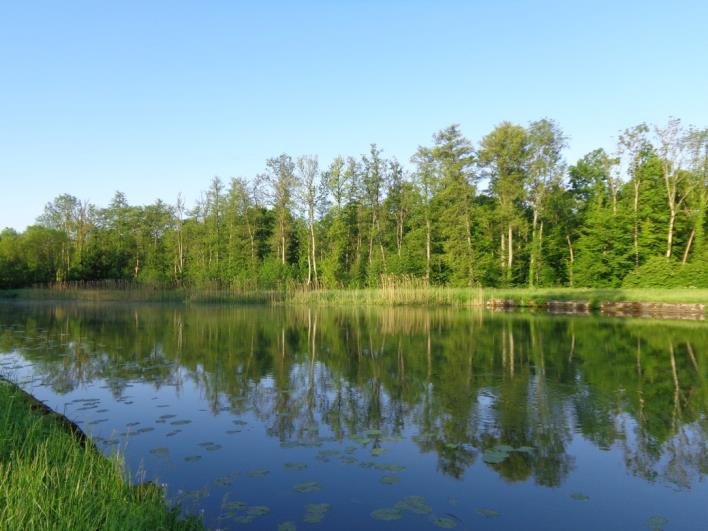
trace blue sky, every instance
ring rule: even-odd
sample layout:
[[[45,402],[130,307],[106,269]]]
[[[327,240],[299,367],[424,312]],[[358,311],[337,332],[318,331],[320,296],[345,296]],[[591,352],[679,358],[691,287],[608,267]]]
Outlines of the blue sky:
[[[45,203],[63,192],[104,206],[118,189],[133,203],[148,203],[160,198],[172,202],[181,191],[190,205],[214,177],[251,176],[263,170],[265,158],[284,152],[294,155],[316,152],[324,166],[338,153],[360,155],[375,141],[387,154],[406,162],[419,144],[428,144],[434,131],[455,122],[474,143],[503,119],[523,124],[542,117],[554,118],[571,138],[566,158],[571,162],[596,147],[611,147],[618,131],[642,121],[662,123],[672,114],[699,126],[708,126],[708,2],[439,1],[159,2],[43,2],[14,0],[0,3],[0,225],[22,229],[40,214]]]

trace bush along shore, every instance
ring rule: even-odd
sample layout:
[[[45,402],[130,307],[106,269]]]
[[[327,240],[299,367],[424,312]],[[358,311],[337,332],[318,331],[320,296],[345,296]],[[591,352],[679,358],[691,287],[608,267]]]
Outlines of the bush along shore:
[[[193,530],[204,529],[202,523],[194,517],[181,518],[178,508],[169,507],[164,498],[162,489],[153,483],[130,485],[119,456],[105,457],[74,423],[54,412],[6,380],[0,378],[0,522],[3,529],[55,530],[60,529],[83,530],[109,529],[114,530]]]

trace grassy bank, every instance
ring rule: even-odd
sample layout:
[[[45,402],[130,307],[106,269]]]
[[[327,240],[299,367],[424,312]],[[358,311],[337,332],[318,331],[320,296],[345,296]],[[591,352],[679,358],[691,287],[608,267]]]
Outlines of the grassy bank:
[[[620,302],[691,303],[708,303],[708,289],[610,289],[554,288],[531,289],[525,288],[495,289],[491,288],[412,288],[302,291],[289,293],[288,301],[294,303],[310,303],[348,305],[436,305],[459,306],[484,306],[492,299],[513,301],[516,306],[525,307],[538,307],[550,301],[586,301],[594,308],[598,308],[602,302]]]
[[[99,529],[136,530],[201,529],[201,523],[193,519],[180,519],[176,510],[167,507],[161,489],[152,485],[132,487],[126,479],[119,458],[105,458],[89,441],[83,441],[68,429],[67,423],[41,410],[22,392],[7,381],[0,379],[0,529],[93,530]]]
[[[41,289],[33,288],[1,291],[0,297],[21,300],[76,300],[102,302],[159,302],[204,303],[273,304],[285,303],[302,304],[351,305],[429,305],[452,306],[485,306],[490,299],[513,301],[517,307],[538,307],[549,301],[586,301],[595,309],[605,302],[697,303],[708,304],[708,289],[603,289],[581,288],[511,288],[507,289],[487,288],[405,287],[354,289],[312,290],[299,289],[278,290],[243,290],[186,288],[160,289],[146,287],[126,289],[74,288],[68,289]]]

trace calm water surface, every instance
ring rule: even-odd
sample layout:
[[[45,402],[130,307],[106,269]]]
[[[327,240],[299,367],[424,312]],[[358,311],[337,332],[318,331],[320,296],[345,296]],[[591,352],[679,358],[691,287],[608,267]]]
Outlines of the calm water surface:
[[[132,476],[165,483],[169,499],[190,513],[203,514],[208,527],[223,529],[545,529],[708,529],[708,447],[708,324],[698,323],[422,309],[337,309],[4,303],[0,305],[0,372],[20,382],[22,387],[81,425],[106,453],[122,451]]]

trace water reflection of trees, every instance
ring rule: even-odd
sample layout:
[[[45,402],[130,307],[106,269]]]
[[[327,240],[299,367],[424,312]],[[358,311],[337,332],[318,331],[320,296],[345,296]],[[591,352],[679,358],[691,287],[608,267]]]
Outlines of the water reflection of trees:
[[[285,443],[315,443],[324,436],[343,438],[375,428],[387,435],[412,434],[421,451],[437,453],[439,470],[457,478],[487,450],[499,444],[534,447],[533,453],[512,453],[503,463],[492,465],[507,481],[532,480],[545,485],[559,485],[574,465],[567,448],[575,430],[602,450],[617,444],[623,449],[627,468],[640,477],[688,486],[705,471],[708,460],[705,447],[708,389],[706,367],[708,336],[704,325],[695,323],[665,323],[515,314],[486,315],[470,311],[404,309],[316,310],[304,307],[278,308],[175,307],[0,305],[1,351],[21,350],[57,392],[64,393],[85,382],[103,378],[119,398],[132,380],[180,387],[188,378],[202,389],[213,410],[252,411],[262,420],[269,434]]]

